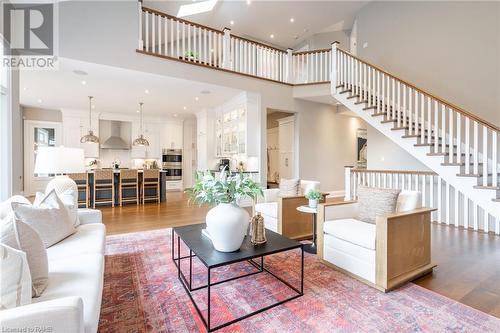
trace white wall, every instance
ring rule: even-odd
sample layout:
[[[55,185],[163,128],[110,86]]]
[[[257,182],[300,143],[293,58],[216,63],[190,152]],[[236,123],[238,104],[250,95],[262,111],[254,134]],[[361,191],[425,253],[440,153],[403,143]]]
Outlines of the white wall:
[[[19,77],[19,71],[15,70],[12,73],[12,125],[12,194],[19,194],[23,192],[23,176],[24,172],[23,165],[23,124],[22,111],[19,104],[19,94],[20,90]]]
[[[338,114],[334,106],[302,100],[295,100],[299,135],[299,177],[303,179],[321,181],[321,191],[344,191],[344,166],[355,164],[357,157],[356,149],[357,145],[356,132],[357,128],[366,128],[366,124],[359,118]]]
[[[349,31],[343,30],[338,31],[319,33],[315,34],[302,42],[293,47],[294,50],[301,50],[306,49],[310,50],[330,48],[333,42],[338,41],[341,48],[348,49],[349,47]]]
[[[385,2],[373,1],[361,9],[357,16],[358,56],[371,62],[415,84],[420,87],[500,126],[500,2],[462,1],[395,1]]]
[[[368,125],[367,130],[368,137],[367,142],[368,146],[367,169],[383,170],[397,170],[420,171],[429,171],[431,170],[399,146],[376,129]]]

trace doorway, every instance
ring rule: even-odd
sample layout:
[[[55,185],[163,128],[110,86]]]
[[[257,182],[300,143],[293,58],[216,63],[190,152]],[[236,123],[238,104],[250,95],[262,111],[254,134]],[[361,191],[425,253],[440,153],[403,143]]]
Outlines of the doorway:
[[[296,174],[296,169],[295,132],[295,126],[296,118],[294,113],[270,109],[267,109],[267,165],[267,187],[272,188],[279,187],[280,179],[287,179],[294,178]]]
[[[54,174],[35,174],[34,170],[38,148],[43,147],[53,147],[60,146],[62,142],[61,136],[62,130],[61,123],[55,122],[42,121],[24,120],[24,191],[26,196],[32,196],[39,191],[43,192],[47,184],[52,178]]]

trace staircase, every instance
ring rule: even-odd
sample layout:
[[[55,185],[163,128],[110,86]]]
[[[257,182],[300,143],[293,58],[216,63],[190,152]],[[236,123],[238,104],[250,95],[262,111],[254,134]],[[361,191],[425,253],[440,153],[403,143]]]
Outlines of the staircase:
[[[498,225],[500,217],[500,169],[498,164],[500,128],[387,72],[341,49],[334,43],[332,47],[332,61],[331,84],[332,95],[336,99],[439,175],[444,181],[452,186],[463,199],[468,213],[470,201],[473,205],[475,214],[482,210],[481,216],[485,221],[485,231],[488,231],[488,221],[494,220],[493,225]],[[458,200],[453,204],[458,206]]]

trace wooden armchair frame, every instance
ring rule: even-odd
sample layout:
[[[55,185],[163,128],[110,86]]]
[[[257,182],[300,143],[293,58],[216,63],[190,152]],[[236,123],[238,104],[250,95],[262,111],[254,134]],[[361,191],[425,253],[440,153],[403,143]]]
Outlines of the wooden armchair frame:
[[[436,209],[423,208],[382,216],[376,217],[376,283],[374,284],[353,274],[335,266],[324,260],[323,254],[324,238],[323,227],[325,220],[325,211],[327,207],[346,205],[356,203],[356,201],[347,201],[345,202],[321,203],[318,208],[317,228],[318,232],[317,239],[318,257],[326,264],[334,267],[353,277],[382,291],[387,292],[409,281],[431,272],[436,265],[431,262],[431,233],[430,229],[431,213]]]

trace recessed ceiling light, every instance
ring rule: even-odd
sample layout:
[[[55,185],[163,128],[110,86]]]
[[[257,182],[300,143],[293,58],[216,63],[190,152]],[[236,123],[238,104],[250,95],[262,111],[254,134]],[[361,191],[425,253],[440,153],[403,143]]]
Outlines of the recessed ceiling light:
[[[294,17],[290,18],[290,22],[293,23],[294,23],[294,18],[292,18]]]
[[[138,113],[141,111],[137,110],[135,111]]]
[[[81,82],[82,85],[86,85],[88,83],[84,80],[82,81]]]
[[[23,87],[23,90],[26,91],[28,89],[25,87]]]
[[[149,94],[151,92],[147,89],[143,92],[145,92],[145,94]]]
[[[73,73],[77,75],[81,75],[84,76],[88,75],[88,73],[82,70],[73,70]]]
[[[93,103],[92,108],[93,109],[95,109],[95,105]]]
[[[248,0],[246,1],[247,5],[250,5],[252,1],[250,0]]]
[[[199,97],[195,97],[195,101],[198,101],[199,99]]]
[[[177,113],[172,116],[176,117],[178,116],[178,115]]]
[[[42,103],[42,99],[38,99],[38,103]]]
[[[187,110],[187,107],[185,106],[184,105],[183,110]]]
[[[235,22],[232,20],[230,21],[230,25],[234,25]]]
[[[209,94],[212,93],[208,90],[203,90],[202,89],[201,94]]]
[[[274,34],[271,34],[270,37],[272,40],[274,38]]]

